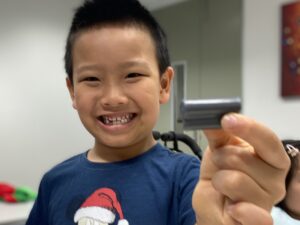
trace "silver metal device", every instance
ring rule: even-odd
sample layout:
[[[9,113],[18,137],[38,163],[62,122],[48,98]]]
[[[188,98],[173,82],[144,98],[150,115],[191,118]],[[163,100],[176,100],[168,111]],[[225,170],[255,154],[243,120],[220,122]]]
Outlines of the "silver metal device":
[[[230,112],[239,112],[241,109],[241,102],[240,98],[228,98],[226,99],[207,99],[187,100],[183,100],[180,107],[181,115],[181,122],[182,120],[184,130],[194,130],[216,128],[220,128],[220,121],[223,115]]]

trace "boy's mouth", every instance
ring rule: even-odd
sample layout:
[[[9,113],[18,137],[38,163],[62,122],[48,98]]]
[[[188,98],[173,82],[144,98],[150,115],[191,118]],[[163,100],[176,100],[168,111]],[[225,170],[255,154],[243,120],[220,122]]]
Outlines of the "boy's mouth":
[[[121,125],[129,123],[136,115],[135,113],[129,113],[125,114],[116,116],[110,115],[103,115],[98,117],[98,120],[102,122],[103,124],[108,125]]]

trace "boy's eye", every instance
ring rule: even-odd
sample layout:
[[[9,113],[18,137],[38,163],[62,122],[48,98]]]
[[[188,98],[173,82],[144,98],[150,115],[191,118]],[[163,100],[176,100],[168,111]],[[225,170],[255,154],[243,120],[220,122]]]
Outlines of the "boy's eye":
[[[78,81],[86,85],[91,86],[98,86],[101,82],[100,78],[99,78],[96,76],[85,76],[87,77],[82,77],[82,79]]]
[[[84,81],[93,82],[94,81],[98,81],[100,80],[96,77],[87,77],[82,80]]]
[[[143,74],[138,73],[129,73],[126,78],[136,78],[144,75],[141,75]]]

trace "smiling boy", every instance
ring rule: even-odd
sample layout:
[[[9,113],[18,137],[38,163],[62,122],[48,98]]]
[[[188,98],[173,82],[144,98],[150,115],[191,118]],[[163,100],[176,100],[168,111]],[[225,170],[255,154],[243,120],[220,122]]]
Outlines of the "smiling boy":
[[[284,194],[284,180],[289,163],[280,141],[268,128],[242,115],[228,114],[222,120],[222,130],[205,130],[209,145],[204,157],[199,181],[199,169],[200,163],[195,157],[171,152],[155,141],[152,132],[159,115],[160,104],[166,103],[169,99],[173,70],[170,66],[165,34],[159,25],[148,11],[135,0],[87,0],[76,10],[68,37],[65,58],[65,65],[68,76],[67,84],[73,104],[84,126],[94,138],[94,145],[87,151],[63,162],[46,173],[41,182],[38,196],[26,225],[93,225],[111,224],[118,225],[195,225],[232,225],[236,224],[251,225],[263,225],[273,223],[268,211]]]

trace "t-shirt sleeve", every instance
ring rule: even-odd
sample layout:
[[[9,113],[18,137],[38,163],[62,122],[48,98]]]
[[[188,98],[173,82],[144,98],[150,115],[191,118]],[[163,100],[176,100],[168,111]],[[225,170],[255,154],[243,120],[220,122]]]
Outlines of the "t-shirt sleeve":
[[[200,171],[200,162],[197,158],[193,158],[184,162],[178,173],[180,176],[179,190],[178,194],[179,198],[179,224],[182,225],[195,225],[196,221],[195,215],[194,211],[192,207],[192,197],[194,189],[199,179]]]
[[[49,190],[49,186],[47,184],[47,180],[44,175],[44,177],[40,184],[37,198],[34,204],[27,221],[26,224],[27,225],[48,225],[48,216],[47,211],[48,206],[47,202],[49,202],[48,199],[49,196],[47,192]]]

